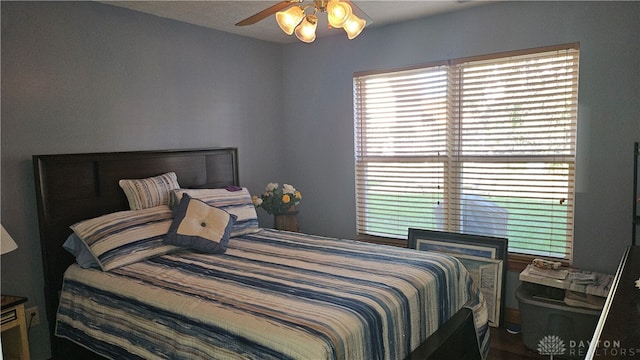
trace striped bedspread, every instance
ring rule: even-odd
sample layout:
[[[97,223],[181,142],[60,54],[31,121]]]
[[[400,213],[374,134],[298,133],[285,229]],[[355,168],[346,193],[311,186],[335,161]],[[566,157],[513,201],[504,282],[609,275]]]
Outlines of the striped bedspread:
[[[485,356],[488,350],[487,311],[465,268],[455,259],[444,255],[352,241],[264,229],[258,233],[232,238],[226,253],[213,255],[186,251],[160,256],[106,272],[72,265],[66,272],[57,318],[56,335],[67,338],[109,358],[176,359],[392,359],[403,359],[462,306],[473,309],[480,349]]]

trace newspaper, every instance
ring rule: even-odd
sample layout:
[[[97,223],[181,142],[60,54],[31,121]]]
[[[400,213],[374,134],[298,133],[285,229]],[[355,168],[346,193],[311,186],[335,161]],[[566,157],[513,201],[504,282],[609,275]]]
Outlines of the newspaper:
[[[537,267],[532,265],[528,265],[529,274],[535,276],[540,276],[555,279],[562,280],[566,279],[569,273],[568,270],[545,269]]]
[[[570,290],[566,290],[565,294],[564,303],[570,306],[575,306],[598,310],[600,310],[603,308],[605,301],[604,297],[583,293],[575,292]]]
[[[607,297],[613,281],[613,275],[571,269],[557,270],[545,270],[536,268],[532,265],[528,265],[526,269],[521,272],[519,278],[522,281],[563,289],[567,289],[579,293],[583,293],[603,297]],[[548,277],[539,271],[567,271],[566,276],[562,277],[563,273],[547,273]]]

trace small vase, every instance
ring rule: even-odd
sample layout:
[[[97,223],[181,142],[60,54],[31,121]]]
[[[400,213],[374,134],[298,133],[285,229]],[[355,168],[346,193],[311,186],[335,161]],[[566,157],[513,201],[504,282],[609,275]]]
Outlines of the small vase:
[[[297,215],[298,211],[295,208],[295,206],[291,206],[287,212],[281,213],[274,213],[274,228],[278,230],[283,230],[295,232],[299,232],[297,221]]]

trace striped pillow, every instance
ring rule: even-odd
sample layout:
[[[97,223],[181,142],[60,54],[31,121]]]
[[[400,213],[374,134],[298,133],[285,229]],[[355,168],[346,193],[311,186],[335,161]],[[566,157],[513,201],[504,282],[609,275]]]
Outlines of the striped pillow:
[[[172,223],[173,213],[167,205],[140,210],[131,210],[112,213],[77,223],[70,227],[76,233],[95,258],[103,271],[106,271],[152,257],[169,253],[180,249],[179,247],[164,244],[163,241]]]
[[[131,210],[136,210],[154,207],[162,205],[168,205],[169,201],[169,192],[174,189],[179,189],[180,187],[178,183],[176,174],[172,171],[164,174],[143,179],[123,179],[118,182],[120,186],[126,194]]]
[[[230,214],[237,216],[231,232],[231,237],[233,237],[245,234],[254,233],[260,230],[256,211],[251,199],[249,191],[245,187],[237,191],[231,191],[224,189],[180,189],[171,191],[170,207],[177,206],[182,198],[183,194],[187,194],[193,198],[198,199],[210,205],[224,210]]]

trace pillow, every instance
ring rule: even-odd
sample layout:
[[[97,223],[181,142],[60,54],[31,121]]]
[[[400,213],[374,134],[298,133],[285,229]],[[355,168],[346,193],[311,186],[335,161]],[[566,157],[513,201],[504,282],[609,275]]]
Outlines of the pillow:
[[[170,205],[175,206],[179,203],[184,194],[188,194],[190,197],[201,200],[209,205],[216,207],[236,216],[236,219],[231,232],[231,237],[252,233],[254,233],[260,230],[256,211],[251,199],[248,189],[242,188],[241,190],[231,191],[224,189],[180,189],[171,191]]]
[[[180,187],[178,183],[176,174],[172,171],[164,174],[143,179],[120,179],[119,184],[125,193],[129,203],[131,210],[137,210],[154,207],[162,205],[168,205],[169,201],[169,192],[174,189],[179,189]]]
[[[164,244],[163,240],[172,224],[173,214],[169,206],[165,205],[141,210],[129,210],[108,214],[74,224],[70,227],[86,246],[103,271],[107,271],[122,266],[179,250],[181,248],[170,245]]]
[[[188,194],[184,194],[174,214],[174,219],[166,237],[163,243],[190,248],[203,252],[210,253],[223,253],[226,251],[232,227],[234,223],[235,216],[230,214],[225,211],[209,205],[201,200],[191,198]]]
[[[63,245],[63,248],[76,257],[76,262],[83,268],[101,268],[87,247],[78,236],[76,233],[72,233],[67,239]]]

